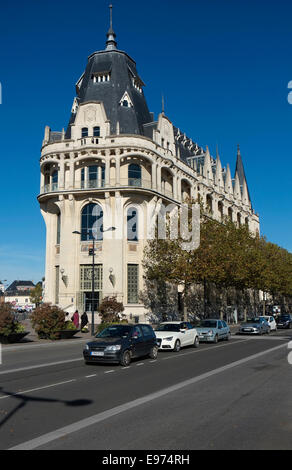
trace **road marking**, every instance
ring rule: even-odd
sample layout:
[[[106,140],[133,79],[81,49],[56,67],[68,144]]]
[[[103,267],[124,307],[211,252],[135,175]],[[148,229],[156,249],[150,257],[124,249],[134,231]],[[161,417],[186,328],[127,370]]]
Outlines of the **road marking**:
[[[115,370],[110,370],[103,373],[105,373],[106,374],[115,372]]]
[[[214,345],[209,347],[203,348],[199,348],[190,352],[175,354],[171,356],[165,357],[167,358],[162,358],[162,360],[167,360],[175,358],[181,357],[192,354],[196,354],[202,352],[210,350],[218,349],[224,347],[226,347],[232,344],[233,343],[226,343],[228,344],[224,344],[217,346]],[[244,339],[246,340],[238,340],[237,343],[243,343],[249,341],[249,339]]]
[[[91,375],[85,376],[85,378],[87,378],[96,377],[97,375],[98,374],[93,374]]]
[[[49,388],[55,387],[61,385],[70,383],[76,381],[76,379],[73,379],[66,381],[49,385],[28,390],[20,391],[6,395],[0,397],[0,400],[11,397],[16,396],[21,396],[21,395],[37,391],[43,390]]]
[[[143,363],[140,363],[136,364],[136,366],[141,366],[145,364]]]
[[[0,371],[0,375],[6,374],[10,374],[16,372],[20,372],[30,370],[58,365],[74,362],[81,361],[83,361],[83,358],[75,358],[77,359],[72,359],[63,361],[59,361],[55,362],[42,364],[30,366],[22,367],[23,368],[12,369],[4,371]]]
[[[157,360],[150,360],[149,363],[153,363],[157,362]]]
[[[84,419],[76,422],[72,424],[48,433],[13,447],[8,450],[30,450],[38,448],[58,439],[63,438],[71,434],[108,419],[112,417],[157,399],[186,387],[197,383],[203,380],[231,369],[268,354],[274,352],[283,348],[287,348],[287,344],[282,344],[277,346],[223,366],[208,372],[184,381],[134,400]]]

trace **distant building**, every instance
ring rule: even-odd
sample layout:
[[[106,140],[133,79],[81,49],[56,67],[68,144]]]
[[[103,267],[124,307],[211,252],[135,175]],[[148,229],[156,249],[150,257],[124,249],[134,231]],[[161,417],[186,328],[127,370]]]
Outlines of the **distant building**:
[[[36,287],[32,281],[22,281],[16,280],[6,289],[5,294],[5,301],[10,303],[19,310],[21,309],[30,310],[36,306],[30,302],[30,291]]]

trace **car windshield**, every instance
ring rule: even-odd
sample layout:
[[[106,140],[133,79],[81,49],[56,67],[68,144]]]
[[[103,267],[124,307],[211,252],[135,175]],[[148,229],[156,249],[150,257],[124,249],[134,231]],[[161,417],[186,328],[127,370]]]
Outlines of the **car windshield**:
[[[282,315],[278,318],[281,320],[289,320],[290,319],[290,315]]]
[[[259,323],[261,322],[260,318],[256,317],[255,318],[251,318],[247,319],[247,323]]]
[[[199,327],[206,328],[216,328],[217,326],[217,322],[215,321],[205,320],[200,322]]]
[[[115,326],[111,326],[106,328],[98,334],[95,336],[98,338],[104,338],[119,337],[128,336],[131,330],[131,326],[117,325]]]
[[[179,332],[180,330],[180,325],[178,324],[160,324],[156,329],[156,331],[164,331]]]

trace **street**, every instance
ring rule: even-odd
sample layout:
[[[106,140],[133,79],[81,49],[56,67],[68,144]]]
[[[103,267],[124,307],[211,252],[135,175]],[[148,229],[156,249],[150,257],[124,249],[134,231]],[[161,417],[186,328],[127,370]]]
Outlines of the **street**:
[[[145,359],[133,361],[129,367],[113,365],[84,365],[82,354],[84,340],[36,345],[21,345],[3,348],[2,361],[0,368],[0,449],[110,449],[119,450],[154,449],[158,450],[211,449],[290,449],[292,437],[292,366],[288,362],[288,343],[292,338],[290,330],[282,330],[268,336],[260,337],[232,336],[229,342],[220,342],[216,345],[201,343],[198,349],[185,348],[178,353],[160,352],[157,360]]]

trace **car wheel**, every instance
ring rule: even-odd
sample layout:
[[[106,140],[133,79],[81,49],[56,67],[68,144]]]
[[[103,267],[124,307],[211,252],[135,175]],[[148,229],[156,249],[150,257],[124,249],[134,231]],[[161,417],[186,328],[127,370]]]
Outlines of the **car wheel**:
[[[124,351],[122,355],[120,360],[120,364],[125,367],[129,366],[129,365],[131,361],[131,356],[130,351],[126,350],[127,351]]]
[[[181,345],[180,340],[176,340],[174,347],[174,352],[179,352],[181,348]]]
[[[158,353],[158,348],[157,346],[153,346],[150,351],[149,356],[152,359],[157,359]]]
[[[218,344],[218,336],[216,333],[216,335],[213,342],[216,344],[217,342]]]
[[[193,346],[194,348],[198,348],[199,346],[199,340],[198,336],[196,336],[194,341]]]
[[[228,333],[225,339],[227,340],[225,341],[229,341],[231,335],[232,334]]]

